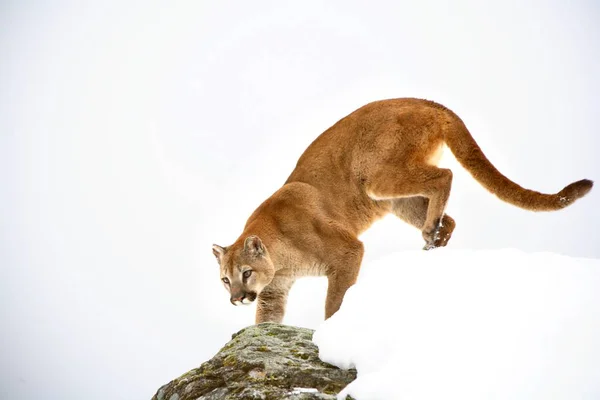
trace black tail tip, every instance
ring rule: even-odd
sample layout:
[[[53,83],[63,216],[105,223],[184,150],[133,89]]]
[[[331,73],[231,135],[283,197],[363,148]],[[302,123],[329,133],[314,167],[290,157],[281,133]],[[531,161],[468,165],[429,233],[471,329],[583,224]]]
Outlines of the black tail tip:
[[[567,186],[559,192],[561,204],[563,207],[572,204],[576,200],[584,196],[591,191],[594,182],[588,179],[584,179],[572,183]]]
[[[568,186],[567,187],[573,186],[577,195],[578,199],[584,196],[591,191],[591,190],[593,186],[593,181],[588,179],[585,179],[575,182]]]

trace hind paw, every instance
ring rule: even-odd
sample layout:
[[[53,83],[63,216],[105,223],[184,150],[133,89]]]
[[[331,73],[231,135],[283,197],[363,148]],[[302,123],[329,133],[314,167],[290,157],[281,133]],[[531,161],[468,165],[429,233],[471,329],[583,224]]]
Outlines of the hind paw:
[[[430,250],[438,247],[442,247],[446,246],[451,236],[456,224],[454,220],[448,215],[444,215],[433,230],[428,232],[423,231],[423,238],[425,239],[426,243],[423,249],[426,250]]]

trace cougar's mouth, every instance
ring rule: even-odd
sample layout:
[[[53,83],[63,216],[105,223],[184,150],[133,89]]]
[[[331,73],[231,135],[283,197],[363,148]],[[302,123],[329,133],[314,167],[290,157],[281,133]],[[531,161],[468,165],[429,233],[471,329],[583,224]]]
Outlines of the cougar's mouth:
[[[257,294],[254,292],[247,292],[249,293],[245,293],[242,297],[235,298],[231,298],[231,303],[236,306],[241,305],[248,305],[255,301]]]

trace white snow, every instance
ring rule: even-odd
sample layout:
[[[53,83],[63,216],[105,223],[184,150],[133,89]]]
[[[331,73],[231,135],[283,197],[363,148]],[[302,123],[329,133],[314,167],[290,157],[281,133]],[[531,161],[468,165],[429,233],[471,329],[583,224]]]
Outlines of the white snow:
[[[316,393],[319,391],[315,388],[294,388],[292,392],[290,392],[290,394],[294,394],[309,393]]]
[[[401,252],[362,267],[360,279],[347,293],[341,309],[316,330],[313,341],[318,345],[321,359],[343,368],[357,367],[358,378],[344,389],[337,398],[344,399],[348,393],[357,399],[460,399],[563,400],[600,398],[600,260],[567,257],[549,253],[530,254],[515,250],[462,251],[439,249],[431,252]]]

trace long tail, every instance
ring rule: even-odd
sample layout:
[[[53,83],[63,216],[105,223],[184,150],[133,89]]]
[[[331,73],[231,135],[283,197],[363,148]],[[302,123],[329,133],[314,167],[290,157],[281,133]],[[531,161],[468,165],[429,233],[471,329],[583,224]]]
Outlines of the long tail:
[[[451,124],[448,128],[445,139],[446,144],[459,162],[481,185],[500,199],[523,209],[535,211],[552,211],[561,209],[566,207],[587,194],[593,188],[593,181],[586,179],[571,183],[556,194],[546,194],[523,188],[500,173],[487,158],[471,135],[462,120],[448,109],[452,115]]]

